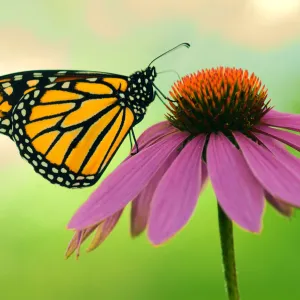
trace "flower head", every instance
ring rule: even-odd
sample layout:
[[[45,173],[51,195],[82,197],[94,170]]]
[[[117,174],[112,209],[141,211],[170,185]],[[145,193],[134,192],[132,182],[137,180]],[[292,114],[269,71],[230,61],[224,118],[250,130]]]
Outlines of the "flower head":
[[[285,216],[291,216],[293,207],[300,207],[300,160],[285,150],[284,143],[300,151],[300,136],[282,129],[300,131],[300,115],[281,113],[270,108],[266,90],[255,75],[235,68],[219,68],[204,71],[184,77],[173,86],[167,121],[156,124],[144,132],[138,140],[139,151],[136,155],[130,156],[112,173],[108,176],[84,204],[80,207],[67,226],[76,231],[67,251],[67,256],[71,255],[91,233],[95,231],[95,236],[88,250],[92,250],[102,243],[115,226],[125,206],[132,201],[131,216],[131,232],[134,237],[142,232],[148,227],[148,236],[153,245],[161,244],[178,232],[188,221],[193,213],[205,181],[209,176],[219,204],[228,217],[240,226],[252,232],[260,232],[265,199],[278,211]]]

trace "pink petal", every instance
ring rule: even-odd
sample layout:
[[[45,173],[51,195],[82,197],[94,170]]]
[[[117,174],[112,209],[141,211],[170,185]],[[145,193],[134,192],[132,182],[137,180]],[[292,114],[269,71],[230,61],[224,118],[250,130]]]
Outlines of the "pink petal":
[[[300,116],[299,114],[295,114],[285,113],[279,112],[273,109],[268,112],[268,113],[264,115],[261,121],[263,123],[271,126],[284,128],[296,131],[300,131]]]
[[[257,232],[261,229],[261,218],[264,206],[264,200],[263,189],[250,170],[241,152],[222,134],[211,134],[207,149],[207,161],[208,173],[211,179],[212,185],[215,191],[218,201],[228,217],[237,223],[242,227],[250,231]]]
[[[244,134],[235,132],[234,136],[241,149],[250,169],[251,169],[254,175],[260,182],[265,189],[267,191],[276,198],[281,199],[295,206],[300,206],[300,178],[290,171],[287,166],[270,151],[263,146],[259,145],[243,135]]]
[[[282,163],[293,173],[297,176],[299,177],[300,171],[300,159],[296,157],[290,153],[284,148],[282,144],[273,138],[260,133],[253,133],[259,140],[261,142],[276,156],[278,160]]]
[[[278,199],[274,197],[270,194],[267,192],[265,192],[265,196],[267,200],[277,211],[283,215],[288,217],[292,216],[293,212],[293,207],[284,202],[280,199]]]
[[[164,174],[178,155],[180,153],[176,151],[172,153],[166,161],[165,161],[146,187],[143,190],[132,202],[131,215],[131,232],[132,236],[136,236],[143,232],[147,226],[150,210],[150,206],[154,193],[159,182]]]
[[[286,144],[299,151],[300,151],[300,135],[299,135],[285,131],[272,128],[268,126],[260,125],[262,126],[256,126],[255,129],[260,132],[270,136]]]
[[[79,257],[80,251],[80,247],[81,245],[91,234],[99,225],[95,225],[87,229],[85,229],[81,231],[76,231],[73,236],[66,250],[65,254],[65,258],[69,258],[74,252],[76,249],[77,251],[77,257]]]
[[[188,143],[183,149],[163,177],[155,192],[151,206],[151,210],[149,222],[149,229],[148,233],[150,241],[155,245],[160,244],[172,236],[185,225],[190,218],[194,210],[199,196],[201,186],[202,154],[205,141],[205,136],[198,136]]]
[[[179,132],[179,130],[172,126],[170,122],[166,121],[163,121],[152,126],[143,132],[139,138],[137,140],[138,147],[140,151],[146,147],[148,147],[153,144],[160,140],[167,135],[172,133]],[[135,153],[136,149],[135,144],[131,152]]]
[[[89,252],[97,248],[100,244],[104,242],[104,241],[112,231],[116,225],[120,218],[123,211],[123,209],[122,209],[111,216],[106,219],[97,229],[95,233],[95,235],[87,250]]]
[[[126,206],[128,202],[134,199],[148,183],[160,167],[173,151],[177,151],[178,146],[187,138],[187,134],[183,133],[177,133],[168,136],[157,143],[145,149],[124,162],[107,177],[102,183],[93,193],[90,197],[77,211],[68,224],[68,228],[74,228],[78,230],[89,227],[100,222]]]

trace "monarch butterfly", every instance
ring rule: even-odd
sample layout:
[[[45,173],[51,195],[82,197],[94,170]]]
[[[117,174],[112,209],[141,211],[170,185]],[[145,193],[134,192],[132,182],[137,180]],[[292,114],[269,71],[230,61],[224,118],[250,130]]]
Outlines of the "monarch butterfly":
[[[153,84],[157,75],[156,70],[151,64],[160,57],[182,45],[189,47],[188,43],[183,43],[162,54],[153,60],[146,69],[136,72],[129,76],[101,72],[50,70],[42,71],[28,71],[6,75],[0,77],[0,132],[11,138],[16,144],[21,156],[31,164],[36,172],[52,183],[71,188],[77,188],[91,186],[100,178],[124,139],[143,118],[149,105],[161,91]]]

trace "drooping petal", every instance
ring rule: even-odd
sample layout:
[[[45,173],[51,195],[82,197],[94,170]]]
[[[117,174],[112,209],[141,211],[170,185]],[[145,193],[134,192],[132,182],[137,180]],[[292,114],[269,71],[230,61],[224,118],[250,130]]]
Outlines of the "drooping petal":
[[[230,219],[234,221],[242,227],[250,231],[257,232],[261,229],[261,218],[264,206],[264,198],[263,189],[260,184],[253,175],[241,153],[223,134],[211,134],[208,144],[207,151],[207,163],[208,173],[220,205]]]
[[[255,176],[265,189],[267,191],[276,198],[281,199],[292,205],[296,206],[300,206],[300,177],[288,169],[288,167],[269,150],[265,148],[265,147],[254,142],[249,138],[245,137],[243,134],[235,132],[234,136],[241,149],[242,152],[247,162],[249,167]]]
[[[156,245],[160,244],[172,236],[184,226],[190,218],[194,210],[199,196],[201,186],[202,154],[205,141],[205,136],[203,135],[195,138],[186,145],[162,178],[154,194],[150,212],[148,236],[152,243]]]
[[[83,242],[88,238],[99,225],[99,224],[96,225],[89,228],[78,231],[75,232],[67,248],[65,253],[65,257],[66,259],[70,257],[74,252],[76,249],[77,251],[77,258],[79,257],[80,253],[80,247]]]
[[[135,198],[149,182],[159,168],[169,156],[187,137],[187,133],[180,133],[167,136],[162,140],[138,153],[123,163],[111,173],[93,193],[87,201],[80,207],[72,218],[68,225],[69,229],[76,229],[78,230],[89,227],[100,222],[126,206],[129,202]]]
[[[265,196],[267,200],[272,206],[273,207],[281,214],[288,217],[291,217],[293,213],[293,207],[283,201],[272,196],[270,193],[266,192],[265,191]]]
[[[268,126],[260,125],[262,126],[256,126],[255,129],[260,132],[270,136],[286,144],[299,151],[300,151],[300,135],[299,135],[289,132],[272,128]]]
[[[290,153],[284,148],[282,144],[273,138],[260,133],[253,133],[259,140],[261,142],[283,163],[289,170],[297,176],[299,176],[300,172],[300,159]]]
[[[300,131],[300,115],[298,114],[283,113],[273,109],[266,113],[261,120],[261,123],[272,126],[277,127],[284,128],[296,131]]]
[[[122,209],[109,217],[104,221],[101,224],[96,230],[95,235],[87,250],[89,252],[97,248],[100,244],[104,242],[104,241],[112,231],[116,225],[120,218],[123,211],[123,209]]]
[[[170,166],[176,157],[177,157],[180,152],[174,151],[165,162],[164,162],[160,168],[150,181],[149,183],[136,198],[132,201],[131,214],[131,234],[133,237],[137,236],[143,232],[148,224],[148,220],[150,211],[150,206],[154,193],[159,182],[166,171]]]

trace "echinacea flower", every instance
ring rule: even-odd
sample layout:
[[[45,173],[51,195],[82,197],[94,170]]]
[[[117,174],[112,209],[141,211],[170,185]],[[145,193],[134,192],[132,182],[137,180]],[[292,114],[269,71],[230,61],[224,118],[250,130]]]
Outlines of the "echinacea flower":
[[[291,216],[293,206],[300,207],[300,160],[284,150],[283,143],[300,151],[300,136],[277,128],[300,131],[300,115],[281,113],[270,108],[266,89],[255,75],[239,69],[221,67],[216,69],[206,70],[185,77],[174,85],[171,95],[176,102],[170,102],[170,111],[168,120],[157,124],[145,131],[137,141],[139,150],[137,154],[129,157],[113,172],[108,176],[76,213],[67,227],[77,231],[71,249],[77,248],[87,236],[96,230],[96,235],[92,245],[92,249],[104,240],[116,224],[125,206],[132,201],[131,220],[131,231],[133,236],[140,234],[149,224],[148,235],[153,244],[161,244],[171,237],[186,224],[193,212],[199,197],[200,192],[208,174],[220,205],[229,218],[247,230],[254,232],[260,232],[265,198],[276,209],[284,215]]]
[[[125,206],[131,201],[131,232],[134,237],[147,229],[150,241],[156,245],[163,243],[177,233],[188,221],[193,213],[204,183],[208,177],[211,181],[219,206],[228,218],[248,231],[257,232],[261,230],[265,199],[284,216],[291,216],[293,207],[300,207],[300,160],[285,150],[284,144],[300,151],[300,136],[285,130],[300,131],[300,116],[276,111],[269,106],[270,101],[267,97],[267,91],[256,76],[240,69],[219,67],[215,69],[205,70],[184,77],[174,85],[170,94],[173,99],[169,104],[168,120],[155,125],[145,131],[137,141],[139,150],[137,154],[129,157],[113,172],[109,175],[75,214],[67,226],[76,231],[67,251],[67,257],[73,253],[92,232],[96,232],[88,250],[92,250],[102,243],[117,223]]]

